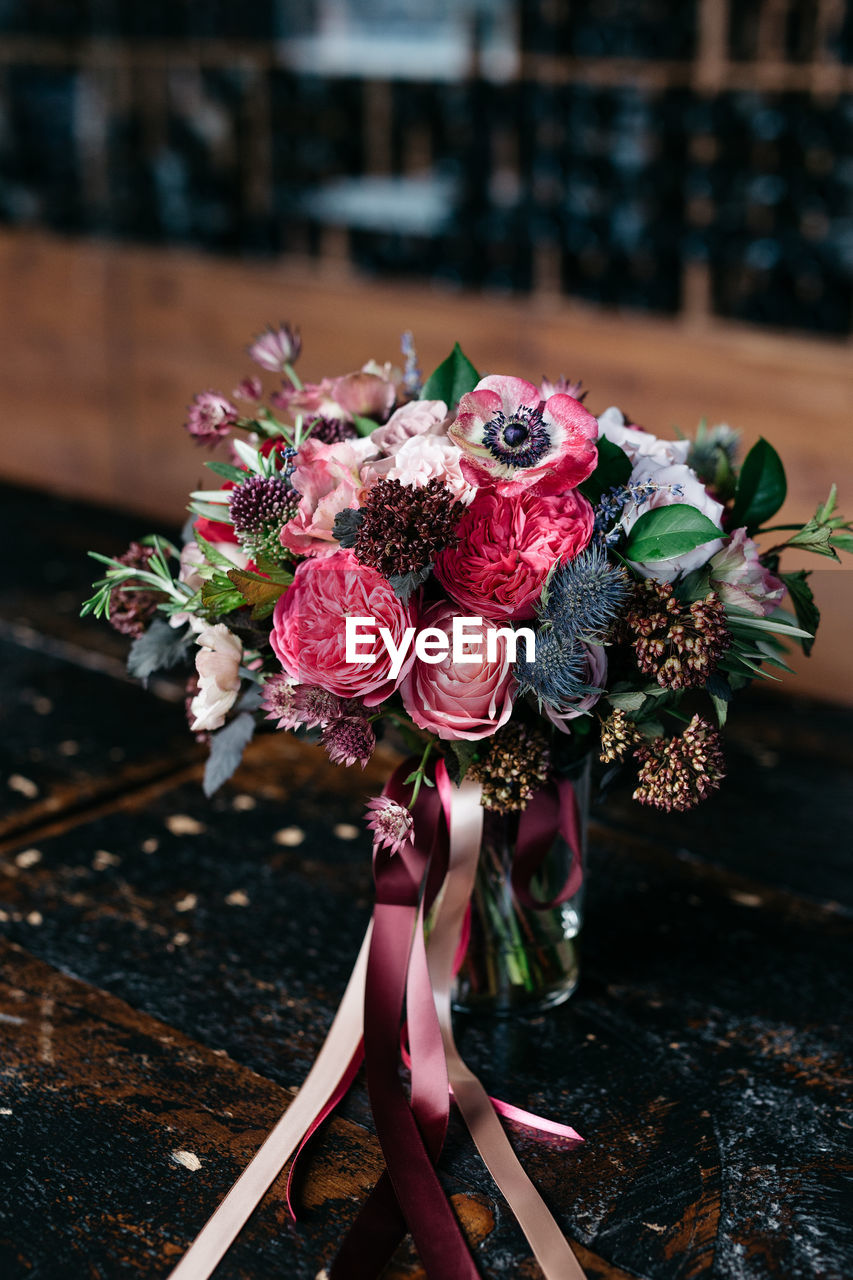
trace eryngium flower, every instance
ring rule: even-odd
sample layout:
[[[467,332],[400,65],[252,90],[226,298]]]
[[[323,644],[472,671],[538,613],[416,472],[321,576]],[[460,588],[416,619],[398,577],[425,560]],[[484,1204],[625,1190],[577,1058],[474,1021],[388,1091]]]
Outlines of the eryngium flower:
[[[603,763],[622,762],[634,746],[642,740],[636,727],[623,710],[616,709],[601,723],[601,749],[600,758]]]
[[[256,337],[248,349],[248,353],[253,360],[263,368],[272,372],[285,372],[288,365],[294,363],[301,351],[301,339],[299,333],[288,324],[283,322],[276,329],[269,325],[264,333]]]
[[[603,547],[593,545],[559,567],[550,580],[543,595],[542,616],[550,620],[556,629],[565,635],[594,642],[600,639],[623,609],[630,595],[628,577],[621,567],[611,564]]]
[[[229,509],[240,543],[249,552],[274,561],[283,559],[283,550],[280,540],[282,526],[296,513],[300,498],[281,476],[253,476],[231,491]]]
[[[189,408],[185,426],[190,435],[201,445],[214,445],[222,438],[229,434],[238,417],[236,408],[226,397],[211,391],[196,394]]]
[[[720,659],[730,646],[732,638],[725,621],[725,610],[716,593],[711,591],[701,600],[688,604],[681,603],[675,595],[672,584],[645,579],[635,586],[630,607],[625,622],[640,671],[653,677],[661,687],[676,690],[701,686],[716,668]]]
[[[161,594],[148,588],[139,591],[131,586],[116,587],[110,594],[109,609],[109,622],[117,632],[135,638],[141,635],[156,612],[157,604],[164,598]],[[118,562],[135,569],[146,570],[154,553],[152,548],[132,541],[127,551],[117,558]]]
[[[580,640],[564,635],[552,626],[546,625],[537,631],[534,661],[529,661],[526,656],[518,659],[514,671],[522,693],[534,693],[540,703],[546,703],[556,711],[566,713],[579,699],[598,691],[588,684],[588,669],[587,652]]]
[[[331,721],[323,731],[322,740],[332,764],[341,764],[348,767],[358,762],[364,768],[368,762],[376,746],[375,732],[367,718],[356,716],[344,716]]]
[[[693,807],[717,789],[725,775],[720,735],[712,726],[695,714],[690,723],[680,736],[669,739],[659,738],[649,745],[638,747],[633,754],[643,763],[638,776],[639,784],[632,797],[639,802],[668,812],[672,810],[683,811]]]
[[[413,819],[411,812],[389,797],[381,796],[369,801],[366,807],[370,817],[367,824],[368,828],[374,832],[374,847],[387,847],[394,853],[398,852],[408,843],[412,843],[414,838]]]
[[[514,721],[506,725],[487,741],[487,751],[484,757],[469,767],[467,776],[481,783],[483,788],[481,803],[485,808],[503,814],[524,809],[537,790],[547,781],[550,765],[550,754],[547,737],[543,731]]]
[[[466,508],[440,479],[434,478],[422,487],[404,485],[398,480],[381,480],[370,489],[359,511],[361,517],[353,548],[359,562],[377,570],[386,578],[415,572],[431,564],[440,551],[457,544],[456,527]]]

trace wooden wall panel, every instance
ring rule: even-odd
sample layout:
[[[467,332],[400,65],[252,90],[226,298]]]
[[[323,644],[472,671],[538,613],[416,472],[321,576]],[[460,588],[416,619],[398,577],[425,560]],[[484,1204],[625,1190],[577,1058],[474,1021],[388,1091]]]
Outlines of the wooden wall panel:
[[[369,357],[395,357],[402,329],[413,328],[425,369],[437,362],[457,337],[482,369],[511,369],[525,375],[583,376],[594,412],[617,402],[649,428],[665,435],[674,424],[690,430],[701,415],[740,427],[748,444],[762,433],[771,438],[785,458],[791,484],[786,519],[806,516],[837,479],[847,512],[853,512],[853,364],[849,345],[703,323],[694,327],[636,316],[619,316],[560,300],[477,296],[445,292],[432,286],[378,284],[304,262],[250,263],[208,258],[189,253],[57,240],[40,234],[0,233],[0,270],[6,302],[0,321],[1,473],[5,478],[140,512],[141,524],[158,519],[174,522],[190,489],[203,477],[203,457],[180,428],[192,392],[211,386],[226,392],[251,364],[240,352],[265,322],[288,318],[301,326],[306,347],[300,365],[304,378],[356,368]],[[853,617],[850,571],[803,560],[806,567],[817,567],[824,628],[815,656],[786,687],[853,702],[848,653]]]

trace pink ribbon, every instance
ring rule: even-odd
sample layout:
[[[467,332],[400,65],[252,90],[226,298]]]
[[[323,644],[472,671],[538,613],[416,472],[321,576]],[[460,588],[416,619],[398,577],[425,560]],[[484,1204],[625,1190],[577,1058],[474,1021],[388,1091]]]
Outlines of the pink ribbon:
[[[475,1265],[434,1170],[446,1133],[449,1099],[452,1095],[482,1157],[524,1231],[547,1280],[583,1280],[583,1273],[562,1233],[515,1156],[496,1114],[562,1138],[580,1139],[574,1129],[489,1097],[458,1054],[451,1026],[451,989],[465,950],[483,822],[480,786],[466,781],[454,792],[442,760],[435,769],[435,788],[422,790],[413,811],[415,842],[398,854],[374,850],[376,905],[353,973],[325,1044],[295,1099],[172,1273],[169,1280],[207,1280],[293,1152],[297,1154],[345,1094],[365,1056],[370,1099],[387,1167],[360,1211],[330,1270],[331,1280],[375,1280],[409,1228],[430,1280],[477,1280]],[[518,900],[541,909],[566,901],[578,889],[582,875],[579,815],[572,785],[563,782],[537,796],[522,815],[512,882]],[[538,901],[529,888],[558,830],[574,852],[567,880],[551,902]],[[400,1028],[405,1004],[412,1092],[407,1098],[399,1078]],[[407,764],[392,776],[384,793],[405,804]],[[438,901],[428,945],[424,935],[424,918]],[[286,1190],[291,1211],[291,1187],[295,1158]]]

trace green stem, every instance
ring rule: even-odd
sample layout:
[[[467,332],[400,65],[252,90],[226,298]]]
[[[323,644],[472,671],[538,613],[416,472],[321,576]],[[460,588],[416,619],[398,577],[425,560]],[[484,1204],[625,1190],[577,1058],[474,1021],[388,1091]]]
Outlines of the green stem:
[[[426,764],[433,747],[433,743],[431,739],[427,743],[417,769],[412,795],[409,802],[408,809],[413,809],[419,794],[424,778]]]
[[[287,376],[296,390],[300,391],[304,389],[303,384],[301,380],[294,370],[291,364],[287,363],[284,368],[284,371]]]

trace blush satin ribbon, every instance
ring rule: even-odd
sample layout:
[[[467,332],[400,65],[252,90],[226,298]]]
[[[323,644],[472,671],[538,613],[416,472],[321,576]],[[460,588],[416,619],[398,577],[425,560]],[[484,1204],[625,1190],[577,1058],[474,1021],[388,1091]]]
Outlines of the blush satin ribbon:
[[[562,1233],[515,1155],[495,1112],[538,1130],[579,1141],[576,1130],[491,1098],[458,1053],[451,1026],[451,988],[462,957],[483,826],[480,785],[465,781],[455,790],[440,759],[433,789],[423,789],[413,809],[415,840],[398,854],[374,850],[376,904],[350,981],[323,1047],[296,1097],[171,1274],[168,1280],[207,1280],[292,1155],[298,1156],[313,1133],[343,1097],[365,1057],[369,1096],[387,1167],[361,1209],[330,1270],[330,1280],[375,1280],[408,1229],[431,1280],[476,1280],[477,1270],[435,1171],[447,1128],[449,1100],[452,1095],[483,1159],[524,1232],[547,1280],[584,1280],[584,1274]],[[579,817],[572,784],[560,783],[537,796],[522,816],[512,882],[517,898],[539,910],[566,900],[579,886],[582,876]],[[559,830],[574,854],[567,881],[551,902],[538,901],[529,886]],[[405,1004],[412,1085],[408,1099],[399,1078],[400,1032]],[[409,764],[395,771],[383,793],[405,804]],[[425,940],[424,918],[436,905],[428,944]],[[295,1158],[286,1189],[289,1204]]]

